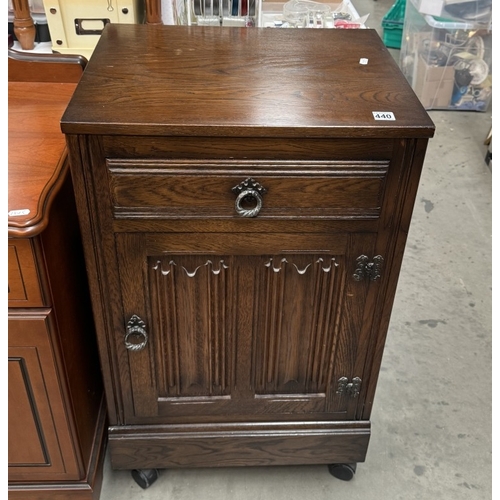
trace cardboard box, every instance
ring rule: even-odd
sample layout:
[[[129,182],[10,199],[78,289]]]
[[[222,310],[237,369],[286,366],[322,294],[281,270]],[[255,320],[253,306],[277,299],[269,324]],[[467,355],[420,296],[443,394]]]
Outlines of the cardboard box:
[[[413,88],[425,109],[442,108],[446,108],[450,105],[453,89],[455,69],[451,66],[440,67],[428,65],[424,58],[420,56],[418,59]]]

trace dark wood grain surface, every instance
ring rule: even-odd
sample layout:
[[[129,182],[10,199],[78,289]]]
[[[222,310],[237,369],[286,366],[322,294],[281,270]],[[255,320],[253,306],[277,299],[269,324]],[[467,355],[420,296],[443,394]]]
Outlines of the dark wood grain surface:
[[[284,137],[296,135],[323,137],[394,137],[403,134],[429,138],[433,133],[433,124],[375,30],[288,30],[169,26],[122,25],[108,24],[104,30],[74,98],[61,121],[65,133],[80,133],[131,134],[131,125],[136,135],[178,135],[279,136]],[[372,112],[394,112],[395,121],[375,121]],[[368,59],[368,64],[359,64],[362,58]]]

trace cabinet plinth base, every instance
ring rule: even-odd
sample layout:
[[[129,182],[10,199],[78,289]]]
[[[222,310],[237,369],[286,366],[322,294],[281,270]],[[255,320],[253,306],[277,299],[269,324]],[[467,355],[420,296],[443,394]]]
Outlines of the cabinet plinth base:
[[[263,466],[276,465],[303,465],[364,462],[370,436],[370,422],[357,422],[310,424],[303,423],[292,424],[274,423],[269,425],[261,424],[231,424],[109,427],[109,445],[112,467],[116,469],[153,469],[195,467]]]

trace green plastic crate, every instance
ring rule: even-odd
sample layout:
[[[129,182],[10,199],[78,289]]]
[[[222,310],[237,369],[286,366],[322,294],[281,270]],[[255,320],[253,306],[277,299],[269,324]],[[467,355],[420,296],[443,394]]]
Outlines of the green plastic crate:
[[[406,6],[406,0],[397,0],[388,11],[382,20],[383,36],[383,41],[386,47],[400,49],[402,40],[404,21]]]
[[[403,23],[387,22],[386,24],[382,23],[383,29],[383,41],[386,47],[391,48],[399,49],[401,48],[403,29]]]

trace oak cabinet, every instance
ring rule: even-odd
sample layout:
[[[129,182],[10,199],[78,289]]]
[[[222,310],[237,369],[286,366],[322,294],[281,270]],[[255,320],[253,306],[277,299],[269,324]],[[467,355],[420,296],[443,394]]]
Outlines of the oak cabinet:
[[[289,30],[107,25],[83,77],[63,117],[82,228],[108,404],[111,462],[116,469],[289,464],[351,464],[364,461],[370,434],[370,414],[401,262],[428,139],[435,128],[377,35],[373,30]]]

